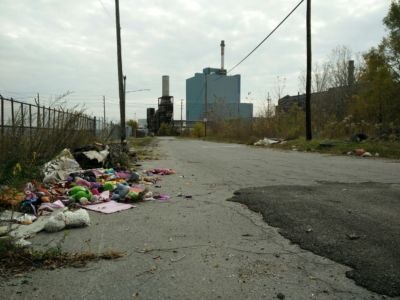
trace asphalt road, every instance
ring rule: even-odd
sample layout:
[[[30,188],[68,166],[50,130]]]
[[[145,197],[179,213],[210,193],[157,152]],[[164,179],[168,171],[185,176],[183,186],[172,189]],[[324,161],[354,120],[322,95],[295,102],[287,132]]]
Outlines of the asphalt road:
[[[69,268],[50,271],[38,271],[1,283],[0,299],[212,299],[277,299],[279,293],[287,299],[384,299],[385,297],[357,285],[345,275],[351,268],[304,250],[279,234],[278,230],[264,222],[261,215],[250,211],[246,206],[225,200],[232,197],[234,191],[244,188],[282,185],[299,186],[315,186],[321,181],[357,183],[370,181],[389,184],[400,183],[400,166],[398,162],[378,159],[363,159],[294,152],[284,152],[238,145],[166,138],[159,141],[159,152],[163,154],[160,160],[145,163],[145,167],[159,167],[174,168],[178,174],[164,177],[159,190],[172,196],[171,201],[145,203],[132,210],[110,215],[90,213],[92,223],[91,227],[52,234],[40,234],[32,240],[37,247],[51,245],[65,238],[62,246],[65,251],[88,250],[98,252],[112,249],[127,252],[126,256],[118,260],[93,263],[82,269]],[[191,199],[178,198],[178,194],[192,195]]]
[[[333,260],[351,266],[353,270],[346,272],[346,276],[355,280],[357,284],[361,285],[373,291],[391,296],[400,296],[400,184],[362,183],[341,183],[323,182],[315,186],[270,186],[258,188],[249,188],[237,191],[231,200],[247,205],[251,210],[261,213],[268,224],[280,228],[280,233],[303,248]]]

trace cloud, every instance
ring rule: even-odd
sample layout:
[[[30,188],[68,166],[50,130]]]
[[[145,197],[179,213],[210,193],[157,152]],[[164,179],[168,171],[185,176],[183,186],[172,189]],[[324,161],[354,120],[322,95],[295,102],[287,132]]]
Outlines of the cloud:
[[[89,113],[102,116],[102,94],[107,96],[107,114],[114,119],[119,119],[114,0],[68,1],[44,0],[1,0],[0,5],[2,16],[2,26],[0,30],[0,62],[2,71],[0,75],[0,93],[7,96],[7,91],[17,92],[11,96],[27,97],[40,91],[44,100],[68,90],[75,91],[68,99],[68,105],[85,104]],[[180,99],[185,99],[185,79],[209,66],[219,67],[219,43],[222,38],[226,43],[226,53],[225,64],[228,69],[238,62],[263,39],[298,2],[297,0],[275,1],[252,0],[247,2],[228,0],[213,1],[209,0],[190,1],[178,0],[171,1],[149,0],[126,1],[120,0],[124,72],[127,76],[127,90],[148,88],[152,90],[147,92],[130,93],[127,98],[127,118],[132,117],[134,113],[141,118],[145,117],[147,107],[156,105],[157,98],[161,95],[161,75],[170,75],[171,93],[175,98],[176,118],[180,113]],[[251,91],[251,96],[258,109],[268,93],[273,94],[277,76],[286,78],[286,93],[297,93],[298,75],[305,67],[305,6],[304,3],[273,36],[232,73],[242,74],[242,99]],[[348,45],[354,52],[365,51],[377,44],[384,35],[382,19],[387,12],[390,1],[375,0],[355,1],[339,0],[335,1],[315,1],[313,5],[313,53],[315,61],[323,60],[336,45]]]

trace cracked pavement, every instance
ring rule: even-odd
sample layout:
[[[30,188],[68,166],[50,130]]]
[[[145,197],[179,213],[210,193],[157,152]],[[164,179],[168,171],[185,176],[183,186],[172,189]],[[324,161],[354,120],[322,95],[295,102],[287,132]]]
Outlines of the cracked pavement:
[[[69,268],[50,271],[37,271],[1,283],[1,299],[200,299],[277,299],[279,292],[287,299],[384,299],[385,297],[369,291],[357,285],[344,275],[350,268],[301,249],[280,235],[277,229],[266,224],[260,215],[249,210],[243,205],[226,201],[236,190],[247,187],[290,184],[303,185],[316,184],[318,180],[352,182],[378,181],[385,183],[398,183],[399,163],[386,160],[373,160],[261,149],[240,145],[168,138],[161,138],[158,147],[162,155],[160,161],[146,161],[143,167],[162,167],[175,169],[178,174],[163,177],[158,191],[172,196],[171,201],[142,203],[136,208],[116,214],[106,215],[90,212],[91,227],[50,234],[41,233],[31,240],[36,247],[44,247],[55,244],[64,237],[63,251],[88,250],[98,252],[109,250],[125,251],[126,255],[121,259],[91,263],[86,268]],[[191,199],[181,198],[177,194],[192,195]]]

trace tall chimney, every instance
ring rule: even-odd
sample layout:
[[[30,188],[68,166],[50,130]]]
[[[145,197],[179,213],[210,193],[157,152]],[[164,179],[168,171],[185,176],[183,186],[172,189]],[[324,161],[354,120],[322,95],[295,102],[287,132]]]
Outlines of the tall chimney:
[[[220,43],[221,49],[221,70],[224,70],[224,51],[225,45],[224,40],[221,40],[221,45]]]
[[[354,84],[355,80],[354,69],[355,71],[354,60],[349,60],[348,63],[348,77],[347,82],[349,86],[352,86]]]
[[[163,98],[165,96],[169,96],[169,77],[168,75],[164,75],[163,77],[162,75],[162,94]]]

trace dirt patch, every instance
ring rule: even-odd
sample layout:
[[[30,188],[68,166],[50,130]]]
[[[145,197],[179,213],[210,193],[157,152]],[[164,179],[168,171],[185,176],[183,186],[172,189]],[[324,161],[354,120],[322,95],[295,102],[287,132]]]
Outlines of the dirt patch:
[[[98,254],[89,251],[76,253],[62,252],[60,247],[55,247],[42,251],[29,248],[23,248],[15,245],[12,240],[9,239],[0,241],[0,278],[6,278],[13,275],[40,269],[52,270],[57,268],[72,267],[85,267],[90,262],[102,260],[107,260],[120,258],[124,255],[122,252],[114,251],[110,251]]]
[[[244,189],[237,191],[229,201],[239,202],[246,205],[253,211],[262,213],[264,220],[274,227],[280,228],[280,233],[301,247],[315,253],[351,267],[353,270],[346,272],[346,276],[353,279],[357,284],[377,293],[393,296],[400,296],[400,188],[398,184],[365,183],[355,184],[333,183],[324,182],[314,186],[274,186]]]

